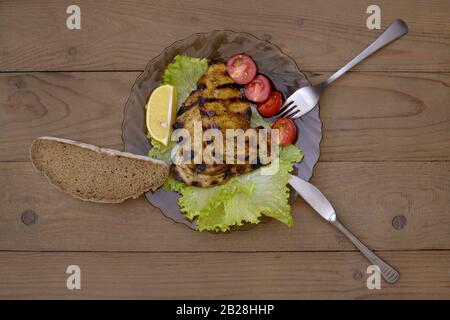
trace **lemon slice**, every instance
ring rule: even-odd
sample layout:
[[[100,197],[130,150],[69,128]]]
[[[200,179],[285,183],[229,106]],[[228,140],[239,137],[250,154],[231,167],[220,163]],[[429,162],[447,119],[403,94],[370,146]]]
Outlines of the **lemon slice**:
[[[176,111],[177,93],[175,87],[168,85],[163,85],[153,90],[146,107],[146,125],[151,137],[167,146],[169,140],[171,131],[171,127],[176,115]]]

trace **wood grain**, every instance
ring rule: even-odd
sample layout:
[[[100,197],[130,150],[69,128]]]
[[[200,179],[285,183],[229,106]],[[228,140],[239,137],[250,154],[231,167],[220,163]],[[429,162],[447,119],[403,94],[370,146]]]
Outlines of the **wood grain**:
[[[383,252],[379,253],[403,272],[398,284],[391,285],[381,282],[381,290],[367,290],[366,283],[368,262],[358,253],[341,253],[335,252],[317,253],[134,253],[14,253],[2,252],[0,256],[0,298],[5,299],[54,299],[58,298],[71,299],[193,299],[310,299],[315,298],[352,299],[450,299],[450,252]],[[66,267],[73,264],[81,267],[81,290],[69,291],[66,287]]]
[[[358,72],[349,74],[331,86],[325,93],[321,102],[321,117],[323,121],[323,139],[321,145],[321,161],[370,161],[397,160],[420,161],[450,160],[450,113],[447,108],[450,97],[450,74],[410,73],[390,73]],[[120,149],[122,145],[120,128],[123,117],[123,107],[138,73],[109,72],[105,73],[54,73],[0,74],[0,123],[2,130],[0,137],[0,161],[28,161],[28,147],[34,138],[43,135],[54,135]],[[314,82],[319,81],[326,75],[322,73],[309,73],[308,78]]]
[[[123,117],[123,107],[129,95],[131,87],[138,74],[134,73],[41,73],[37,74],[3,74],[0,78],[0,124],[2,128],[2,134],[0,138],[0,148],[1,160],[29,160],[29,147],[34,138],[44,135],[51,135],[100,144],[104,146],[121,149],[121,124]]]
[[[450,152],[450,114],[448,106],[450,99],[450,74],[398,73],[352,73],[338,81],[327,89],[320,102],[320,113],[323,124],[323,139],[321,145],[321,161],[375,161],[394,160],[399,161],[434,160],[448,160]],[[316,78],[310,75],[309,80],[317,84],[328,75],[320,74]]]
[[[312,1],[277,1],[277,6],[268,0],[230,1],[222,2],[202,0],[170,1],[122,1],[118,2],[77,0],[81,10],[81,30],[67,30],[66,25],[66,9],[69,3],[56,0],[30,1],[12,1],[0,1],[0,49],[0,71],[63,70],[142,70],[147,62],[170,44],[191,34],[219,29],[229,29],[248,32],[279,45],[286,53],[294,57],[303,70],[313,71],[336,70],[367,46],[380,34],[382,30],[370,30],[366,28],[367,8],[373,1],[346,0],[332,3],[326,0]],[[357,70],[411,71],[450,72],[450,25],[447,0],[415,1],[406,0],[396,1],[381,0],[376,2],[381,8],[383,29],[396,18],[403,18],[409,25],[409,34],[357,67]],[[252,8],[250,17],[248,8]]]
[[[30,163],[2,163],[0,165],[0,180],[8,183],[0,183],[0,250],[55,251],[252,251],[311,251],[356,250],[346,238],[316,214],[300,198],[293,206],[294,227],[290,229],[277,221],[271,220],[248,231],[237,231],[227,234],[198,233],[166,218],[142,197],[136,200],[128,200],[122,204],[100,204],[84,202],[60,192],[48,183],[46,179],[34,170]],[[372,249],[382,250],[450,249],[450,216],[448,212],[450,205],[450,162],[417,163],[355,162],[325,162],[317,165],[313,182],[322,190],[332,203],[342,221]],[[27,225],[22,222],[21,215],[25,210],[33,210],[38,216],[36,223]],[[394,228],[392,220],[399,216],[405,223]]]
[[[82,16],[82,30],[70,31],[66,28],[67,2],[55,0],[29,1],[0,0],[0,299],[91,298],[219,299],[330,298],[377,299],[450,299],[450,22],[447,0],[380,0],[383,29],[396,18],[403,18],[409,26],[409,33],[362,63],[328,89],[320,101],[323,132],[320,160],[312,180],[331,201],[342,221],[362,240],[401,272],[400,282],[392,286],[382,283],[382,290],[368,290],[365,286],[367,262],[343,235],[326,223],[300,198],[293,205],[294,227],[290,229],[275,221],[268,221],[249,230],[222,234],[198,233],[169,220],[142,198],[115,205],[82,202],[56,190],[29,164],[28,149],[34,138],[43,135],[55,135],[117,149],[122,149],[121,128],[123,108],[135,79],[149,60],[175,41],[197,32],[225,29],[248,32],[276,44],[286,53],[293,57],[312,83],[323,80],[362,50],[383,31],[365,28],[369,0],[316,1],[260,0],[213,2],[205,0],[168,1],[164,0],[78,1]],[[82,268],[82,291],[66,290],[66,267],[76,263]]]

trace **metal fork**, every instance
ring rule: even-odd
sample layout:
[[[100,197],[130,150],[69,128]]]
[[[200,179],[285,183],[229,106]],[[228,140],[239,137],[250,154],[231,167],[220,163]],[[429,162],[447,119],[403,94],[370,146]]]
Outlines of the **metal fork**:
[[[399,19],[393,22],[379,37],[364,50],[339,70],[336,72],[325,81],[317,85],[303,87],[294,92],[284,103],[276,116],[277,118],[286,117],[293,119],[299,118],[314,108],[317,104],[323,90],[330,84],[354,66],[378,50],[383,47],[404,35],[408,32],[408,28],[406,24],[403,20]]]

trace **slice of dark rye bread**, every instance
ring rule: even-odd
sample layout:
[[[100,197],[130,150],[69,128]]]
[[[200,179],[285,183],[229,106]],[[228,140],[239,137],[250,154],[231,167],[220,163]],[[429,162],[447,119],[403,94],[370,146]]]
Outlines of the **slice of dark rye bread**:
[[[162,161],[143,156],[99,147],[92,145],[61,138],[51,137],[38,137],[32,144],[30,152],[33,165],[48,178],[50,182],[62,191],[68,193],[77,198],[88,201],[107,203],[119,203],[129,198],[137,198],[143,193],[150,190],[154,191],[164,183],[169,173],[169,166]]]

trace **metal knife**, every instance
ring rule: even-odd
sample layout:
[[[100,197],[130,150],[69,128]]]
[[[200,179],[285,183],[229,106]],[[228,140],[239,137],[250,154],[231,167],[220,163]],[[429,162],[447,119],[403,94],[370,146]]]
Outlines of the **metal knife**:
[[[336,213],[330,202],[326,198],[320,190],[310,183],[303,180],[296,176],[291,175],[289,183],[297,192],[320,216],[333,225],[345,235],[361,252],[373,265],[377,265],[380,269],[381,274],[387,283],[394,283],[398,280],[400,276],[399,272],[380,258],[359,240],[337,219]]]

